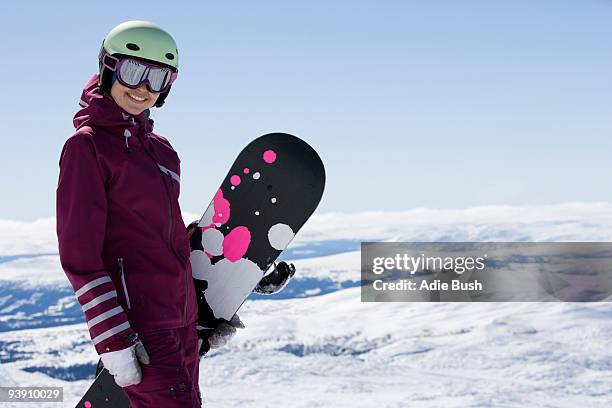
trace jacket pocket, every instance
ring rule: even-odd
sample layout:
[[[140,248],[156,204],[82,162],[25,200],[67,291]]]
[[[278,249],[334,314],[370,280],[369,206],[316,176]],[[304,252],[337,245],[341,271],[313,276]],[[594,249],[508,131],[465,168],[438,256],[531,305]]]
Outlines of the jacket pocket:
[[[117,258],[119,272],[124,294],[125,297],[128,310],[131,309],[131,305],[129,296],[125,279],[125,272],[124,268],[123,259],[122,257]]]

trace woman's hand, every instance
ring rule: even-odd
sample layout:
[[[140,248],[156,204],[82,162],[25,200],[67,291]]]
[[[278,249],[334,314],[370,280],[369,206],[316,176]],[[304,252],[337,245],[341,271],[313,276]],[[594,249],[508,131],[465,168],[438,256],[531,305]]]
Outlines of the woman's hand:
[[[142,378],[142,373],[140,363],[145,364],[149,364],[150,360],[148,355],[141,341],[137,341],[135,344],[125,349],[115,351],[101,354],[100,356],[104,366],[114,377],[115,381],[120,387],[124,387],[140,383]]]
[[[216,349],[224,346],[233,338],[237,331],[237,329],[242,329],[246,327],[236,313],[229,322],[221,322],[213,329],[209,329],[198,326],[199,348],[199,355],[202,356],[207,353],[211,349]]]
[[[253,290],[255,293],[267,295],[271,295],[279,292],[284,288],[295,273],[295,266],[282,261],[274,265],[274,270],[270,273],[262,278]]]

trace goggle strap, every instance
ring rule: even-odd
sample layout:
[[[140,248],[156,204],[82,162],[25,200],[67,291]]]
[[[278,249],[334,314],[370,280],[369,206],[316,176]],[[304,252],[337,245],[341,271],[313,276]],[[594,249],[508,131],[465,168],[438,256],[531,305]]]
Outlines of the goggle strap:
[[[119,59],[107,53],[105,53],[102,59],[102,63],[104,67],[108,68],[109,70],[114,71],[116,70],[117,62],[118,64]],[[112,64],[112,66],[107,62],[107,58],[109,59]]]

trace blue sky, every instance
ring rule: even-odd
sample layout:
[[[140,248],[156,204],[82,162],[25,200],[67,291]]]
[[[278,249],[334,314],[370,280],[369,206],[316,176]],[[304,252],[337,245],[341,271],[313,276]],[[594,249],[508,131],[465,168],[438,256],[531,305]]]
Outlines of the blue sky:
[[[529,0],[501,1],[262,1],[217,2],[33,2],[1,2],[0,7],[0,35],[2,46],[0,115],[3,125],[0,177],[4,200],[0,201],[0,219],[31,219],[54,215],[59,152],[65,139],[72,134],[72,119],[82,87],[97,68],[97,53],[103,36],[119,22],[134,19],[152,20],[171,32],[180,46],[180,75],[164,108],[152,110],[157,132],[169,138],[182,159],[182,210],[202,213],[240,148],[257,135],[274,131],[289,131],[309,141],[320,153],[327,166],[328,183],[321,211],[402,210],[417,207],[452,208],[491,204],[535,204],[577,201],[611,201],[612,147],[612,1]]]

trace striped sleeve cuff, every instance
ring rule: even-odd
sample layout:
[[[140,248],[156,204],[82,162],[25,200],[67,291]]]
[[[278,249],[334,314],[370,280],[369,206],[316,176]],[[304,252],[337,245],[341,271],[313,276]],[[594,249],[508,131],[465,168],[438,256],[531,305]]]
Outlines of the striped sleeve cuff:
[[[102,353],[119,350],[130,346],[131,342],[127,340],[133,332],[122,307],[118,304],[117,297],[117,293],[109,276],[102,276],[88,282],[75,291],[75,293],[85,315],[91,338],[98,353]]]

